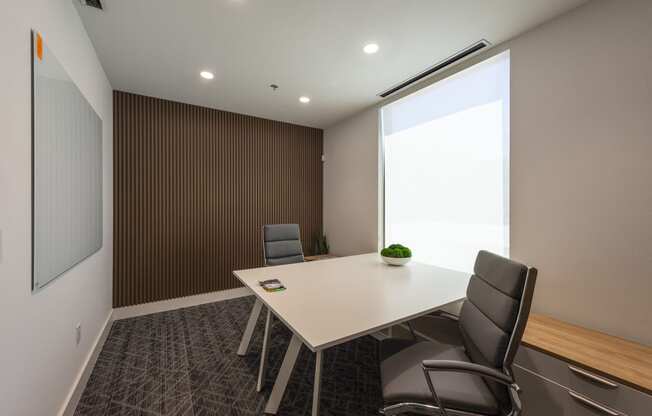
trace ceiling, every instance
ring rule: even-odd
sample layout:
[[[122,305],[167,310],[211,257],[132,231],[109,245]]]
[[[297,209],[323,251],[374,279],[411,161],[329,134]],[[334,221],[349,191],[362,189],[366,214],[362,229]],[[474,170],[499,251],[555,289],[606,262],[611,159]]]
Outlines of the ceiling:
[[[377,94],[481,39],[498,44],[586,2],[582,0],[249,0],[103,0],[104,11],[75,4],[111,84],[114,89],[315,127],[324,128],[380,100]],[[377,43],[381,49],[374,55],[363,54],[362,47],[371,42]],[[215,78],[209,82],[198,75],[203,69],[215,73]],[[310,103],[302,105],[297,98],[304,95],[312,98]],[[280,86],[275,92],[268,86],[273,83]]]

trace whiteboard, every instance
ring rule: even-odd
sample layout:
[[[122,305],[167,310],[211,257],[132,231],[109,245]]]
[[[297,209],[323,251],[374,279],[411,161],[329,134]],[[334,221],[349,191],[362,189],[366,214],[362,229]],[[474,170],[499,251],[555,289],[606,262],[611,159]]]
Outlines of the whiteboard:
[[[102,247],[102,121],[49,48],[41,34],[33,30],[32,35],[32,290],[39,290],[97,251]]]

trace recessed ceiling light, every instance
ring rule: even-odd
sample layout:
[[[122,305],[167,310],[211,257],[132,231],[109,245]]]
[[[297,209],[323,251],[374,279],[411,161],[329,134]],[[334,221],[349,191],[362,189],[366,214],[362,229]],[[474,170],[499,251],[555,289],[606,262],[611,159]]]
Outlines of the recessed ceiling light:
[[[364,46],[363,51],[368,54],[372,54],[376,53],[379,49],[379,45],[375,43],[371,43]]]
[[[310,98],[306,96],[301,96],[299,99],[300,102],[305,104],[310,102]]]
[[[212,72],[206,71],[202,71],[201,70],[200,75],[202,78],[210,80],[214,78],[214,74]]]

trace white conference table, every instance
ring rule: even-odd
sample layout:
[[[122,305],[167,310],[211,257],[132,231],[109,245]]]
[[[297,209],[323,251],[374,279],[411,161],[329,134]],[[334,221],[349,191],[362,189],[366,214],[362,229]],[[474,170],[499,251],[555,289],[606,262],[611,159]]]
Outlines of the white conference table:
[[[302,344],[317,354],[313,394],[312,415],[318,416],[322,363],[322,353],[325,349],[424,315],[461,300],[465,297],[470,274],[413,262],[401,267],[384,265],[378,253],[368,254],[293,264],[234,271],[234,275],[255,294],[256,300],[238,351],[238,355],[246,355],[252,334],[263,305],[267,306],[267,314],[257,389],[261,391],[265,373],[269,342],[270,322],[272,313],[286,325],[293,334],[265,409],[266,414],[276,414],[295,364]],[[259,285],[259,281],[278,278],[287,289],[279,292],[267,292]]]

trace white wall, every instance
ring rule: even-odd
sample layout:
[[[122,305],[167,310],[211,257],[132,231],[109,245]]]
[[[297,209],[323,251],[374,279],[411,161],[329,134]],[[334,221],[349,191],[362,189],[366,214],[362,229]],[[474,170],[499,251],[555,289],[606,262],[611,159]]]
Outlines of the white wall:
[[[71,0],[23,0],[4,5],[0,18],[0,37],[2,93],[0,97],[0,330],[0,414],[15,416],[40,416],[57,414],[64,404],[79,373],[111,311],[112,259],[112,90]],[[31,294],[30,244],[31,140],[30,115],[30,32],[31,28],[37,29],[103,121],[103,170],[104,236],[102,249],[39,292]],[[74,328],[78,322],[82,324],[82,342],[76,346]]]
[[[652,345],[650,298],[652,291],[652,106],[652,3],[648,0],[594,1],[491,50],[430,82],[434,81],[505,49],[511,49],[511,257],[539,267],[540,275],[535,295],[534,311]],[[371,191],[352,201],[350,185],[344,184],[345,179],[356,183],[356,189],[377,189],[376,167],[360,160],[360,155],[376,154],[378,134],[372,108],[325,131],[325,231],[331,240],[333,252],[341,255],[374,248],[368,241],[376,234],[375,223],[366,219],[378,206]],[[366,243],[352,246],[341,242],[360,238]],[[337,221],[344,211],[352,216],[342,225]]]

